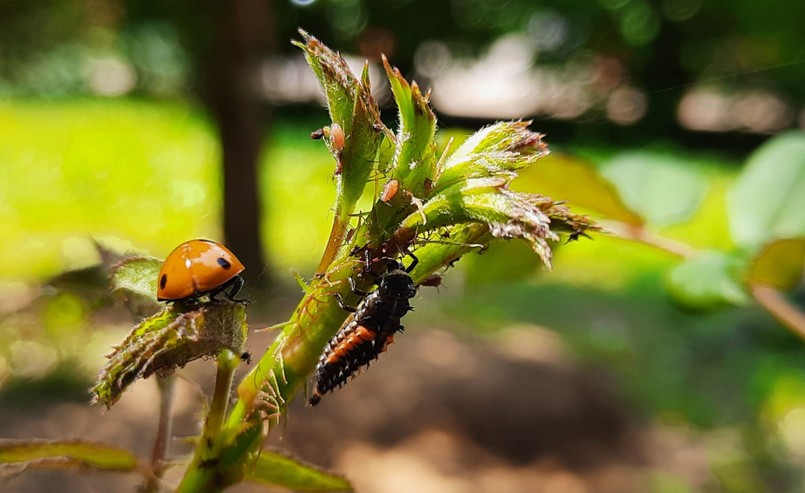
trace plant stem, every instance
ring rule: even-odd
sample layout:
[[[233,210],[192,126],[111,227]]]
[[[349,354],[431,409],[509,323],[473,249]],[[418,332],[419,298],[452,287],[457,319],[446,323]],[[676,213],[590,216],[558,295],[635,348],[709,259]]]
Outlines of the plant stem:
[[[605,228],[616,236],[625,239],[642,243],[662,250],[682,258],[687,259],[694,257],[698,253],[696,249],[686,244],[656,234],[649,231],[642,225],[635,225],[618,222],[602,222]]]
[[[755,300],[776,319],[793,333],[805,341],[805,315],[785,298],[780,291],[772,287],[764,285],[750,285],[750,291]]]
[[[324,273],[328,267],[336,257],[345,237],[349,220],[348,216],[344,217],[342,210],[343,208],[339,199],[339,204],[337,204],[335,216],[328,242],[317,269],[317,273]]]
[[[167,456],[172,426],[172,419],[171,412],[174,399],[175,377],[173,375],[163,378],[156,378],[160,396],[160,403],[159,422],[156,436],[152,452],[150,467],[151,474],[143,488],[147,493],[157,493],[160,488],[160,482],[165,470],[165,460]]]
[[[200,441],[197,445],[193,459],[190,464],[181,483],[177,489],[177,493],[218,492],[229,484],[218,467],[221,449],[221,427],[224,421],[235,370],[240,362],[239,356],[235,355],[232,351],[225,349],[218,356],[217,360],[218,364],[215,387],[212,401],[204,425]]]

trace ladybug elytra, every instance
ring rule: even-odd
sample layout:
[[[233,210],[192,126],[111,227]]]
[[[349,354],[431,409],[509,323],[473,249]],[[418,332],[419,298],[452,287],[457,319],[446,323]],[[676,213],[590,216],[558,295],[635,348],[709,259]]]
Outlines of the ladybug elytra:
[[[234,297],[245,283],[239,274],[246,269],[231,251],[219,243],[204,239],[195,239],[183,243],[170,253],[161,267],[157,281],[157,300],[162,301],[192,301],[206,295],[211,298],[227,289],[231,290],[225,294],[228,299],[235,301]]]

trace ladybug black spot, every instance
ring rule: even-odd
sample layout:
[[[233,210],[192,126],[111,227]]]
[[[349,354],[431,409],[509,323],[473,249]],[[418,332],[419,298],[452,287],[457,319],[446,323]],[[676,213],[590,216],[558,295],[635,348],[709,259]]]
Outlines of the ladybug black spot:
[[[167,274],[163,274],[161,278],[160,279],[160,287],[161,289],[165,289],[167,282]]]
[[[221,257],[219,257],[218,259],[217,257],[217,262],[222,268],[227,270],[231,268],[231,264],[225,259]]]

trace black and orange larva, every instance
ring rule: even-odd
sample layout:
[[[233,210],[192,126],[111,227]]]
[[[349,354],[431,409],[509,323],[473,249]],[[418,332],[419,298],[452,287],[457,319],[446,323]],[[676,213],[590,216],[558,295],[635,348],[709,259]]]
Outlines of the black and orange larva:
[[[314,389],[308,403],[315,406],[324,394],[345,384],[347,379],[379,357],[393,341],[394,334],[402,331],[401,318],[412,309],[409,300],[417,293],[417,287],[409,273],[419,261],[409,253],[413,261],[407,269],[399,262],[395,260],[388,262],[388,270],[378,278],[377,289],[367,295],[355,289],[354,282],[350,277],[350,283],[355,293],[366,297],[354,308],[345,306],[339,296],[338,300],[343,309],[354,312],[353,319],[338,332],[329,342],[320,357],[315,373]]]

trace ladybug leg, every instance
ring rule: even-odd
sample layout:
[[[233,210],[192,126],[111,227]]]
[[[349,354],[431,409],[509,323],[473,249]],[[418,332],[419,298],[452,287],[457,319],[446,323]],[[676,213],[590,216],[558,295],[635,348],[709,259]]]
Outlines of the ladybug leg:
[[[246,299],[236,299],[235,297],[243,287],[245,283],[244,279],[240,276],[236,276],[232,281],[231,289],[230,287],[228,294],[224,291],[227,299],[234,302],[243,303],[250,303],[250,301]]]
[[[340,308],[346,311],[352,313],[354,313],[358,310],[354,307],[352,307],[345,304],[343,298],[340,293],[335,293],[334,296]]]
[[[377,283],[381,276],[381,274],[379,274],[372,268],[373,260],[372,262],[371,251],[367,248],[364,252],[364,259],[363,261],[364,265],[362,269],[361,276],[369,276]]]
[[[412,263],[404,270],[408,273],[412,272],[416,265],[418,264],[419,260],[413,253],[409,252],[407,252],[407,256],[411,257],[412,261]]]
[[[354,278],[350,277],[348,279],[350,286],[352,294],[353,293],[359,296],[364,297],[368,295],[368,293],[364,291],[357,289]]]

